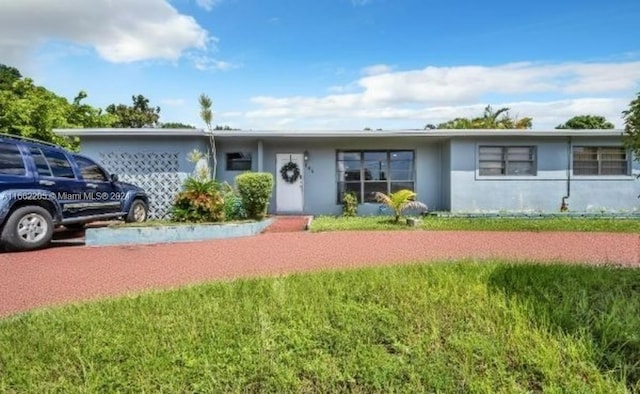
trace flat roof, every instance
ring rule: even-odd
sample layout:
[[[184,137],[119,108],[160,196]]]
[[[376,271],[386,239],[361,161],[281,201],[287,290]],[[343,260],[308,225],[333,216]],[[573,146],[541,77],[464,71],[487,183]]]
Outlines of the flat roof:
[[[148,128],[70,128],[68,129],[53,129],[53,132],[62,136],[75,136],[79,137],[94,136],[133,136],[137,137],[142,136],[208,136],[209,133],[201,129],[192,129]]]
[[[419,129],[375,130],[217,130],[212,133],[202,129],[173,129],[151,128],[98,128],[96,129],[54,129],[55,133],[65,136],[87,137],[94,136],[129,136],[133,137],[150,136],[200,136],[204,137],[212,135],[221,138],[229,137],[236,138],[253,138],[286,137],[297,138],[312,137],[316,138],[345,137],[351,138],[358,137],[400,137],[404,136],[423,137],[444,137],[503,136],[512,137],[516,136],[541,137],[595,136],[606,136],[610,137],[623,136],[624,130],[616,129],[592,130],[571,130],[561,129],[530,130],[516,129],[445,129],[425,130]]]

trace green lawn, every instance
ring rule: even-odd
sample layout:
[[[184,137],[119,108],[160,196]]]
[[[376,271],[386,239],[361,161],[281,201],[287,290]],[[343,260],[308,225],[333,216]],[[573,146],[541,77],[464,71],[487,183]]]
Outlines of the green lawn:
[[[466,230],[471,231],[568,231],[591,232],[611,232],[640,233],[640,219],[634,218],[589,218],[567,217],[531,218],[488,218],[424,217],[418,227],[408,227],[403,219],[398,223],[394,223],[388,216],[344,217],[321,216],[313,219],[310,230],[314,232],[345,230],[395,230],[418,229],[436,231]]]
[[[218,283],[99,302],[43,310],[0,320],[0,392],[321,392],[533,392],[610,393],[640,390],[640,270],[576,266],[462,262],[402,266]]]

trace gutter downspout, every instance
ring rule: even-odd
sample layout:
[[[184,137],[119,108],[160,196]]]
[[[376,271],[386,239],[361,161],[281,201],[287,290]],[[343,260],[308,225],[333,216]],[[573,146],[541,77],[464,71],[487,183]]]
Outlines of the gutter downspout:
[[[561,213],[562,212],[568,211],[569,207],[567,201],[570,197],[571,191],[571,161],[572,155],[571,156],[572,139],[570,135],[567,139],[567,187],[566,196],[562,197],[562,201],[560,209]]]

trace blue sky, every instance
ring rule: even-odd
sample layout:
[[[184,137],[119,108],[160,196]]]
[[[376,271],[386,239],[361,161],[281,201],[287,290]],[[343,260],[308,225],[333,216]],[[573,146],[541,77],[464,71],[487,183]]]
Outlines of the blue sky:
[[[484,106],[509,107],[513,116],[532,116],[535,129],[551,128],[572,116],[582,114],[601,114],[621,128],[620,114],[640,89],[640,43],[637,32],[640,4],[637,0],[508,2],[504,1],[350,0],[78,0],[25,0],[0,2],[0,63],[12,65],[53,91],[72,99],[79,90],[86,90],[89,103],[102,108],[111,103],[130,103],[133,94],[143,94],[161,108],[161,121],[190,123],[201,128],[196,97],[204,92],[214,100],[215,123],[246,129],[304,129],[421,128],[428,123],[438,123],[455,117],[480,115]]]

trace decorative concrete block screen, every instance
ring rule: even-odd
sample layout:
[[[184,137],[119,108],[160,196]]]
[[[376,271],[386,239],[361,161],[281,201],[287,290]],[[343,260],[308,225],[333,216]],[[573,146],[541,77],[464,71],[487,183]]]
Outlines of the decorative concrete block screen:
[[[179,172],[179,152],[154,152],[146,153],[110,152],[108,153],[100,153],[100,160],[102,164],[110,173],[117,174],[121,181],[134,184],[145,189],[150,198],[150,218],[156,219],[166,217],[170,210],[175,196],[181,189],[182,183],[188,174]]]

